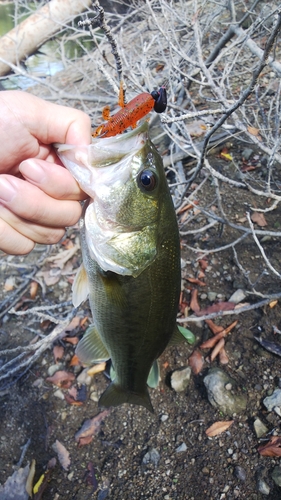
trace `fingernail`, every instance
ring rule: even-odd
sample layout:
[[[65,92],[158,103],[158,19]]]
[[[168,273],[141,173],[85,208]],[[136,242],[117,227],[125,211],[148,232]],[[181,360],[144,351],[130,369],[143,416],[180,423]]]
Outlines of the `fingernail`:
[[[41,167],[36,161],[32,160],[25,160],[20,164],[19,169],[23,176],[28,180],[32,182],[39,183],[40,183],[44,180],[45,174],[44,170]]]
[[[0,201],[7,202],[11,202],[12,200],[16,195],[17,194],[15,189],[14,187],[7,179],[3,178],[2,179],[0,175]]]

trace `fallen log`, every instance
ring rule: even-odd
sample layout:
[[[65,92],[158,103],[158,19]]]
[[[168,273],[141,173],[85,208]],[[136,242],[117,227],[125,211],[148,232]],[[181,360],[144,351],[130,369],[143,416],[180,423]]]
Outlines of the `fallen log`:
[[[68,22],[74,17],[85,10],[91,4],[91,0],[52,0],[30,16],[9,32],[0,38],[0,76],[3,76],[11,72],[11,67],[9,64],[17,65],[23,60],[33,53],[45,42],[56,33]]]

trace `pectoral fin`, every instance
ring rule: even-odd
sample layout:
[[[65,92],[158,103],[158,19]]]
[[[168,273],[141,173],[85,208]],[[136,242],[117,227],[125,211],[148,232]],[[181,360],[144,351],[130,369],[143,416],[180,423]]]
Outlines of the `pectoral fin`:
[[[86,271],[83,264],[79,267],[79,268],[76,274],[72,287],[72,299],[74,307],[78,307],[82,302],[86,300],[89,294],[89,285],[87,276]]]
[[[173,346],[178,344],[184,341],[185,339],[188,343],[192,344],[194,343],[196,339],[193,333],[189,330],[183,327],[176,325],[172,336],[169,342],[168,346]]]
[[[78,344],[76,350],[76,354],[81,362],[86,365],[106,361],[110,358],[110,356],[100,337],[99,333],[94,325],[90,325],[86,331],[83,337]]]

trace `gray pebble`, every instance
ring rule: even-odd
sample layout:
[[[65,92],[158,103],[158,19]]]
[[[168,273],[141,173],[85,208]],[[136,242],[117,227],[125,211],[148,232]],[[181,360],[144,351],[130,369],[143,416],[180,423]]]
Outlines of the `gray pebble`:
[[[92,381],[92,377],[88,375],[87,371],[88,373],[89,368],[84,368],[81,373],[78,375],[77,380],[78,383],[83,384],[90,385]]]
[[[191,373],[191,369],[190,367],[186,367],[186,368],[174,371],[171,376],[171,386],[176,392],[180,392],[184,391],[187,387],[190,381]]]
[[[276,485],[280,486],[281,488],[281,467],[279,466],[278,466],[274,467],[274,468],[271,476]]]
[[[258,491],[264,495],[269,495],[270,491],[270,487],[267,484],[262,478],[258,478],[257,481],[257,487]]]
[[[259,418],[256,418],[254,422],[254,428],[257,438],[259,438],[261,437],[268,432],[268,429]]]
[[[214,368],[209,370],[203,381],[207,390],[208,395],[208,399],[211,405],[228,415],[245,411],[247,403],[247,397],[245,393],[238,393],[236,389],[236,382],[228,376],[229,375],[219,368]],[[233,389],[230,391],[225,388],[227,384],[231,384]]]
[[[182,443],[178,448],[177,446],[176,451],[177,453],[186,451],[187,449],[187,447],[185,443]]]
[[[246,295],[244,291],[240,288],[233,293],[229,299],[229,302],[235,302],[233,303],[237,304],[241,302],[245,299]]]
[[[246,148],[242,151],[242,155],[241,156],[246,160],[248,160],[251,156],[253,154],[253,150],[250,148]]]
[[[145,465],[149,463],[151,463],[156,466],[158,466],[160,459],[160,455],[158,451],[155,449],[153,448],[147,452],[144,456],[142,462]]]
[[[64,365],[60,363],[56,364],[54,364],[49,366],[48,371],[48,376],[50,376],[50,377],[54,375],[57,371],[64,369]]]
[[[109,489],[106,489],[99,491],[97,498],[97,500],[104,500],[108,497],[109,493]]]
[[[263,402],[269,412],[270,411],[275,410],[275,407],[280,408],[281,406],[281,389],[275,389],[272,395],[267,397],[263,400]]]
[[[210,302],[216,301],[215,300],[217,296],[217,293],[215,292],[208,292],[207,296]]]
[[[240,466],[236,466],[234,469],[234,476],[241,481],[244,482],[246,481],[246,472],[244,468]]]

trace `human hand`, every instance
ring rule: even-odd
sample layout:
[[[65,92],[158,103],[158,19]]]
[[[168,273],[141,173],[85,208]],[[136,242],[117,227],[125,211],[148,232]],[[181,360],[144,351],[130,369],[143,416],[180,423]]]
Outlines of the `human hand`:
[[[0,172],[0,250],[10,254],[25,254],[31,251],[36,243],[52,244],[58,242],[62,238],[66,226],[71,226],[77,222],[81,214],[81,207],[79,201],[88,197],[81,190],[71,175],[61,164],[52,146],[54,142],[66,144],[87,145],[91,143],[91,127],[89,117],[81,111],[47,102],[32,95],[21,91],[1,91],[0,96],[0,135],[1,149]]]

